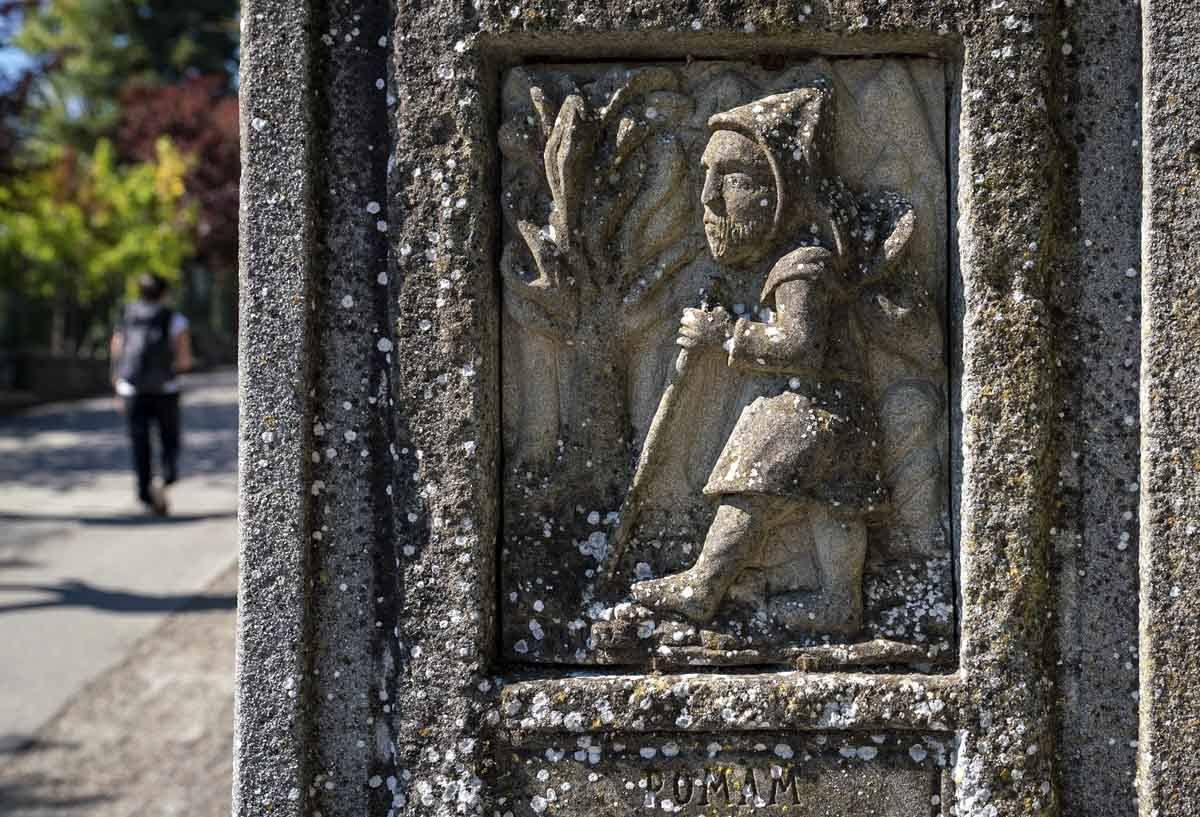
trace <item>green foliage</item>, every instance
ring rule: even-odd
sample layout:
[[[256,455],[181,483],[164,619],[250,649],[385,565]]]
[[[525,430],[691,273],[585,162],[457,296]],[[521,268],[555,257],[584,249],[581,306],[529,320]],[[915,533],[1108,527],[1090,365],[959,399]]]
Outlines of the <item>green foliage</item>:
[[[217,311],[206,299],[219,289],[222,305],[236,303],[238,139],[235,95],[239,0],[15,0],[0,0],[0,20],[18,21],[10,44],[24,51],[29,63],[16,83],[0,94],[0,293],[0,343],[10,346],[49,344],[55,351],[73,352],[101,346],[118,304],[138,275],[151,271],[179,284],[175,292],[199,329],[198,313]],[[222,313],[218,322],[226,334],[233,320]]]
[[[88,150],[100,138],[113,135],[120,116],[120,90],[128,84],[152,84],[176,82],[189,75],[218,73],[231,78],[238,45],[237,0],[143,0],[46,0],[28,13],[14,43],[38,60],[54,65],[36,85],[29,103],[35,122],[33,148],[46,152],[63,143]]]
[[[64,299],[85,307],[114,301],[131,290],[138,274],[155,273],[177,281],[182,263],[193,251],[189,233],[195,212],[183,202],[186,161],[166,138],[159,140],[155,161],[123,166],[116,164],[111,144],[101,140],[89,156],[63,149],[49,167],[20,175],[0,187],[0,285],[35,298]]]

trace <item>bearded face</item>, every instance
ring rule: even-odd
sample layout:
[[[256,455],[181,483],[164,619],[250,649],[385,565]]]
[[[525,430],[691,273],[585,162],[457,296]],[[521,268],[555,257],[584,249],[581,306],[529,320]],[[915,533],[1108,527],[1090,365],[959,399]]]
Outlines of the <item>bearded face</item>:
[[[705,176],[701,199],[704,209],[704,229],[712,256],[718,262],[731,265],[747,264],[761,258],[769,249],[767,242],[775,212],[776,186],[770,166],[761,150],[753,141],[733,131],[719,130],[712,135],[700,162]]]

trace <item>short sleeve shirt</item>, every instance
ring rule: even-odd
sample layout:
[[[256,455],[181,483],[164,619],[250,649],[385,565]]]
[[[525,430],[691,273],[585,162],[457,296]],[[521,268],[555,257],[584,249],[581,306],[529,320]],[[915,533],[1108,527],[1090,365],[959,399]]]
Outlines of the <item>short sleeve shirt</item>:
[[[172,311],[168,332],[172,343],[184,332],[189,329],[189,321],[184,315],[177,311]],[[126,397],[136,396],[136,387],[124,379],[117,379],[115,386],[116,392],[119,396]],[[181,388],[177,377],[164,384],[163,392],[169,394],[178,393]]]

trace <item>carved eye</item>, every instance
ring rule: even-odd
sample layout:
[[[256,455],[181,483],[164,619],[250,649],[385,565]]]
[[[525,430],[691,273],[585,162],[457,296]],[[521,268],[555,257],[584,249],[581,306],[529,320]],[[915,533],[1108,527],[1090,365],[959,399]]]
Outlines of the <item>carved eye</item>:
[[[742,192],[747,192],[756,190],[759,186],[751,176],[745,173],[736,172],[725,175],[723,182],[731,190]]]

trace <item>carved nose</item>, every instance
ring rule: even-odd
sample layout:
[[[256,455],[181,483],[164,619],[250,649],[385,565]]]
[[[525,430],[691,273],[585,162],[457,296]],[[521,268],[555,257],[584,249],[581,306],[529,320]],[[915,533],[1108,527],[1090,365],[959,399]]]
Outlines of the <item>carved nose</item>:
[[[718,211],[724,208],[721,207],[722,201],[720,176],[710,169],[706,174],[705,181],[701,194],[701,202],[710,209]]]

